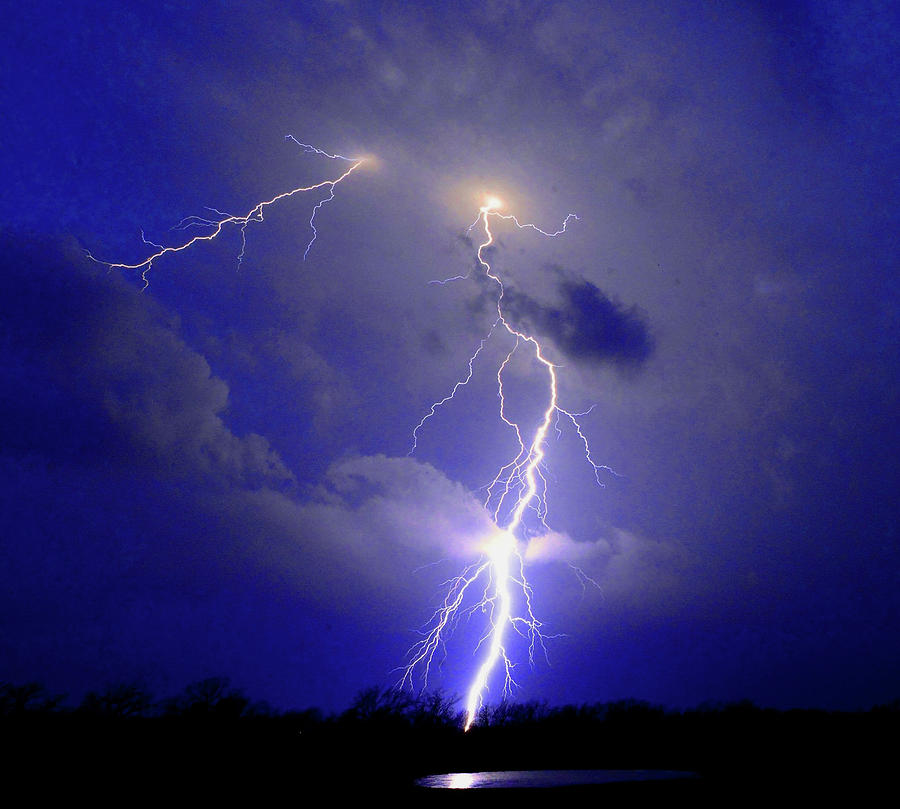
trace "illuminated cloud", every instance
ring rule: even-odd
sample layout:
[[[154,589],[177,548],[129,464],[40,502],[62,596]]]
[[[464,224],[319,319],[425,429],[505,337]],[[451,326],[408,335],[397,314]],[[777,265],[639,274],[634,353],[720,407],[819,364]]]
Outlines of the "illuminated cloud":
[[[316,517],[325,533],[334,534],[328,524],[339,523],[354,537],[349,543],[344,539],[341,544],[351,544],[361,548],[379,547],[408,550],[422,563],[444,558],[467,559],[481,551],[485,542],[496,530],[481,502],[460,484],[452,481],[440,470],[411,458],[392,458],[379,455],[346,459],[333,465],[326,474],[326,483],[318,489],[313,503],[306,507]]]
[[[589,560],[594,560],[612,555],[612,548],[609,542],[603,538],[592,541],[576,541],[564,533],[550,531],[541,535],[531,538],[528,542],[525,555],[526,561],[538,563],[556,561],[579,564]]]

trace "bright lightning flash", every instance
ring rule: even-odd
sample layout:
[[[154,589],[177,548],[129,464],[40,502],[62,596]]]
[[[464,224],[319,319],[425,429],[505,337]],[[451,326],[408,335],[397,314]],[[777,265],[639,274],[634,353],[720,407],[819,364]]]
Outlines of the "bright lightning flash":
[[[602,486],[600,472],[614,473],[607,467],[596,464],[577,417],[587,414],[565,410],[559,405],[556,367],[546,358],[538,338],[514,327],[503,312],[504,286],[483,254],[495,242],[491,226],[492,217],[555,239],[566,231],[570,221],[579,217],[570,212],[556,232],[545,231],[530,223],[521,223],[514,215],[500,213],[504,204],[497,197],[487,196],[467,234],[481,224],[485,237],[476,250],[478,267],[497,285],[496,318],[490,330],[468,361],[468,375],[456,383],[448,396],[434,403],[413,431],[412,453],[416,449],[419,431],[441,406],[453,399],[458,390],[472,379],[475,362],[494,332],[505,331],[515,342],[496,371],[500,418],[515,435],[519,452],[500,468],[488,487],[484,506],[491,514],[496,529],[484,543],[482,558],[446,583],[447,589],[442,606],[436,611],[422,640],[413,646],[400,685],[412,684],[415,672],[421,670],[425,684],[436,654],[461,616],[468,616],[479,610],[488,615],[488,624],[475,649],[488,648],[467,694],[465,729],[471,728],[483,703],[492,673],[501,662],[505,673],[502,693],[507,696],[517,684],[513,678],[514,665],[504,643],[507,626],[529,641],[529,661],[533,663],[538,646],[546,657],[545,635],[532,607],[532,589],[526,578],[522,548],[534,531],[526,524],[526,515],[547,531],[546,480],[543,470],[547,434],[552,422],[558,432],[563,417],[573,425],[598,484]],[[246,214],[235,215],[209,208],[215,217],[186,216],[174,229],[203,231],[178,245],[164,246],[150,241],[141,233],[143,243],[155,250],[137,263],[105,262],[87,252],[88,257],[112,269],[139,271],[146,290],[153,263],[169,254],[184,252],[198,243],[216,239],[228,225],[236,225],[242,238],[236,261],[243,261],[247,244],[246,230],[252,222],[263,222],[265,208],[299,194],[323,190],[325,194],[312,208],[308,222],[311,234],[303,255],[304,261],[317,238],[316,217],[323,206],[334,199],[337,186],[367,161],[329,153],[289,136],[285,137],[302,148],[304,152],[350,164],[336,178],[287,190],[253,206]],[[541,420],[530,440],[524,439],[522,427],[507,416],[503,374],[519,349],[527,348],[546,374],[546,406]],[[473,605],[466,602],[470,591],[481,590]],[[468,277],[458,276],[435,283],[446,283]],[[583,580],[594,581],[582,573]]]
[[[351,164],[336,179],[322,181],[309,186],[296,187],[254,205],[246,214],[232,215],[209,207],[209,210],[219,218],[208,218],[196,216],[187,216],[172,229],[181,230],[196,228],[204,231],[181,244],[173,246],[163,246],[147,240],[142,231],[143,243],[156,248],[155,252],[135,264],[102,261],[86,251],[88,257],[112,269],[129,270],[140,270],[145,290],[149,284],[149,274],[154,262],[168,254],[182,252],[203,241],[211,241],[218,237],[227,225],[236,225],[241,235],[241,246],[237,256],[238,265],[242,263],[246,249],[246,231],[251,222],[264,222],[264,212],[267,207],[298,194],[323,190],[327,192],[313,207],[308,222],[312,234],[302,256],[305,261],[318,235],[315,222],[317,214],[324,205],[334,199],[336,187],[344,180],[366,162],[366,158],[349,158],[339,154],[332,154],[300,141],[290,134],[284,138],[300,146],[304,153],[311,153],[331,160],[342,161]]]
[[[436,655],[460,618],[480,611],[487,615],[487,626],[476,647],[476,653],[486,645],[486,652],[467,693],[465,731],[475,722],[496,667],[504,669],[503,696],[507,696],[516,685],[513,675],[514,663],[508,655],[504,638],[509,627],[528,641],[530,663],[539,647],[546,658],[545,634],[532,606],[533,591],[526,577],[522,548],[534,531],[526,523],[526,516],[536,521],[540,529],[548,531],[546,497],[547,481],[543,471],[547,434],[553,422],[557,430],[562,416],[573,425],[598,484],[603,487],[599,473],[613,470],[596,464],[577,418],[586,414],[567,411],[559,405],[557,369],[546,357],[538,338],[514,326],[503,311],[504,286],[484,255],[494,241],[490,218],[511,222],[519,229],[530,229],[551,238],[564,234],[570,221],[579,217],[571,212],[556,232],[545,231],[530,223],[522,223],[513,215],[499,213],[504,204],[497,197],[487,196],[467,234],[480,224],[485,235],[476,252],[478,268],[497,285],[496,320],[468,362],[468,374],[456,383],[448,396],[434,403],[413,431],[412,453],[417,447],[419,431],[441,406],[453,399],[458,390],[471,380],[477,358],[495,331],[504,331],[515,341],[496,371],[500,418],[516,436],[518,450],[515,456],[501,467],[487,488],[485,507],[491,514],[496,530],[484,545],[482,558],[446,583],[447,590],[442,605],[436,610],[421,640],[411,648],[400,685],[412,685],[418,670],[425,685]],[[543,415],[530,440],[525,440],[523,428],[507,415],[504,373],[516,352],[527,348],[545,373],[546,404]],[[476,592],[474,605],[467,602],[470,589]],[[468,277],[459,275],[440,284]]]

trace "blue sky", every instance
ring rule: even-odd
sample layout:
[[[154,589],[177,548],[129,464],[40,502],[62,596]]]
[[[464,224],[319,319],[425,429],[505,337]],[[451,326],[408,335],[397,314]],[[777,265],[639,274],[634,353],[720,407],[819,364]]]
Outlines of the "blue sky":
[[[556,229],[569,211],[581,216],[560,239],[500,227],[492,261],[508,285],[515,316],[544,339],[560,369],[562,403],[580,412],[596,458],[619,473],[598,489],[571,433],[552,443],[547,515],[566,550],[530,566],[538,612],[551,633],[550,663],[517,669],[521,697],[557,703],[635,697],[677,705],[748,697],[764,704],[851,707],[894,699],[900,670],[897,526],[897,17],[877,3],[517,3],[391,4],[347,3],[60,4],[38,1],[9,14],[3,35],[2,232],[2,315],[0,680],[37,679],[73,695],[108,682],[139,679],[162,694],[204,676],[226,675],[252,695],[284,706],[340,708],[362,687],[390,683],[433,608],[442,581],[462,566],[486,523],[479,491],[511,451],[496,414],[495,367],[509,347],[492,342],[465,393],[428,423],[409,458],[412,428],[465,371],[467,359],[491,326],[490,289],[475,279],[443,286],[428,283],[472,270],[475,245],[464,237],[486,190],[499,195],[520,218]],[[129,263],[143,258],[142,227],[150,241],[175,242],[174,224],[209,207],[240,213],[281,191],[331,177],[335,164],[284,141],[287,134],[330,151],[374,157],[319,214],[319,239],[304,263],[311,200],[290,200],[247,229],[247,257],[238,267],[239,233],[154,263],[146,291],[135,273],[109,272],[83,254]],[[462,693],[475,666],[472,623],[462,626],[435,684]],[[540,403],[533,373],[523,366],[511,378],[526,414]],[[566,563],[574,558],[601,586],[585,590]]]

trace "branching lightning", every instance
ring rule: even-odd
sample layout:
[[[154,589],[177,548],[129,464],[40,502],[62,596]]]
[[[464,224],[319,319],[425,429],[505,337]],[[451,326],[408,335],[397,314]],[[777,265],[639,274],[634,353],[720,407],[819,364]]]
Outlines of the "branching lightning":
[[[315,223],[317,214],[324,205],[334,199],[336,187],[364,163],[365,158],[349,158],[342,155],[329,153],[301,142],[291,135],[287,135],[284,140],[289,140],[301,147],[305,153],[312,153],[333,160],[343,161],[351,164],[335,179],[322,181],[312,185],[296,187],[258,203],[243,215],[228,214],[213,208],[207,208],[219,218],[207,218],[194,215],[184,218],[172,229],[182,231],[192,228],[201,228],[203,232],[178,245],[164,246],[150,241],[141,233],[143,244],[156,248],[156,252],[133,264],[105,261],[95,258],[89,251],[85,251],[89,258],[112,269],[140,271],[145,290],[149,284],[149,274],[154,262],[169,254],[185,251],[199,242],[215,240],[227,225],[237,225],[241,236],[241,246],[236,258],[239,266],[245,256],[247,227],[253,222],[263,222],[266,208],[296,195],[327,188],[328,195],[318,201],[313,208],[309,220],[309,226],[312,234],[302,257],[306,259],[318,235]]]
[[[496,375],[500,419],[515,435],[518,451],[497,473],[488,486],[484,506],[490,512],[496,530],[485,542],[482,559],[466,567],[461,574],[445,582],[446,595],[425,630],[422,639],[411,647],[400,685],[412,685],[417,675],[426,685],[431,668],[459,619],[480,611],[487,616],[487,625],[477,644],[476,653],[487,647],[466,697],[464,729],[468,730],[475,721],[496,668],[503,668],[503,696],[508,696],[516,684],[513,675],[515,664],[508,653],[505,640],[508,627],[527,640],[530,664],[539,650],[546,658],[546,636],[533,608],[533,592],[525,574],[523,548],[530,534],[524,519],[530,511],[542,530],[548,531],[546,498],[547,481],[543,472],[547,435],[552,423],[559,434],[561,418],[573,424],[598,485],[603,486],[600,474],[612,470],[596,463],[578,418],[590,412],[578,413],[563,409],[559,403],[557,367],[547,359],[538,338],[514,326],[504,312],[504,284],[485,257],[485,252],[494,242],[491,218],[513,223],[519,229],[529,229],[552,239],[565,233],[570,222],[579,218],[570,212],[557,231],[546,231],[533,224],[520,222],[514,215],[501,213],[502,203],[493,197],[487,199],[466,234],[481,225],[485,236],[476,251],[477,268],[497,285],[496,319],[468,361],[468,371],[445,397],[435,402],[414,429],[411,453],[417,449],[420,431],[442,406],[446,405],[473,377],[475,363],[493,334],[499,330],[513,339],[513,345],[498,367]],[[517,351],[527,348],[546,375],[546,402],[543,415],[530,440],[526,440],[522,426],[507,415],[504,374]],[[581,584],[596,582],[573,565]],[[463,279],[468,275],[449,278],[435,283],[444,284]]]
[[[502,695],[507,696],[517,685],[513,675],[515,664],[507,650],[507,631],[509,627],[527,641],[529,662],[533,664],[537,652],[547,656],[546,640],[556,636],[546,634],[533,608],[533,590],[525,575],[524,546],[537,529],[547,531],[547,481],[544,471],[547,437],[552,425],[558,435],[562,434],[561,422],[571,424],[582,445],[584,458],[591,468],[598,485],[602,486],[601,473],[616,474],[608,467],[597,463],[578,419],[591,411],[575,412],[563,408],[559,402],[557,368],[546,356],[538,338],[513,325],[504,310],[504,284],[484,255],[494,242],[491,219],[510,222],[519,230],[532,230],[548,238],[560,237],[578,216],[570,212],[556,231],[547,231],[503,212],[501,200],[488,197],[466,234],[481,226],[484,236],[476,251],[476,268],[497,285],[496,319],[469,359],[466,374],[456,382],[448,395],[434,402],[412,432],[411,454],[416,451],[422,428],[473,379],[476,362],[495,333],[505,333],[514,342],[496,370],[499,418],[514,435],[518,449],[509,461],[501,466],[486,488],[484,507],[491,516],[495,530],[485,540],[481,558],[444,583],[445,595],[419,641],[410,650],[399,686],[410,686],[420,677],[424,687],[448,637],[461,618],[480,612],[487,616],[486,626],[474,650],[483,657],[466,696],[466,731],[475,723],[496,668],[503,668]],[[146,290],[153,264],[167,255],[186,251],[198,243],[215,240],[229,224],[236,226],[240,234],[240,248],[235,258],[240,266],[247,249],[247,229],[251,223],[264,221],[264,211],[270,206],[297,195],[323,190],[327,193],[312,206],[308,223],[311,234],[302,258],[306,259],[318,236],[316,219],[323,206],[335,199],[336,187],[366,162],[365,158],[351,158],[327,152],[288,136],[284,138],[299,146],[304,152],[349,164],[337,177],[306,186],[295,187],[254,205],[246,214],[231,214],[209,207],[212,217],[186,216],[172,230],[201,230],[183,242],[167,246],[151,241],[141,231],[141,240],[154,251],[136,263],[102,261],[86,251],[89,258],[112,269],[139,271]],[[546,399],[542,416],[530,439],[521,425],[508,415],[503,377],[516,353],[527,349],[545,376]],[[583,586],[597,583],[574,565],[570,565]],[[470,277],[468,273],[432,283],[444,284]]]

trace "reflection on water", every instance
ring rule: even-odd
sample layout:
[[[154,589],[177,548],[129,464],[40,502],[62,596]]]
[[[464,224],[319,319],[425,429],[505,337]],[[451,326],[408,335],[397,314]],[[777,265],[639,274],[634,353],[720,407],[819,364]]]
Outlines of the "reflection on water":
[[[476,776],[481,774],[465,773],[455,773],[444,776],[432,776],[436,779],[446,778],[447,782],[443,786],[453,789],[464,789],[476,786]],[[440,787],[442,784],[427,784],[427,786]]]
[[[421,787],[452,789],[487,788],[545,788],[602,784],[620,782],[665,780],[697,777],[694,773],[678,771],[658,770],[543,770],[539,771],[505,771],[438,774],[419,779],[416,783]]]

